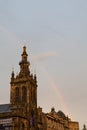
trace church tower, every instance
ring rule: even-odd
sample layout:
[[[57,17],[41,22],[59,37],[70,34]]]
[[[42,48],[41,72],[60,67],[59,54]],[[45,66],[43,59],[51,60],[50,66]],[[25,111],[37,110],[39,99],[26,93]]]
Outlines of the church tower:
[[[26,47],[24,45],[23,49],[23,53],[21,55],[21,61],[19,62],[20,70],[18,74],[18,75],[15,76],[14,71],[12,71],[11,78],[11,83],[10,81],[11,86],[10,97],[10,102],[13,112],[14,119],[13,120],[14,130],[37,130],[37,82],[36,75],[31,74],[30,70],[29,66],[30,68],[30,62],[28,60],[28,55],[26,51]],[[14,125],[16,124],[17,126]]]

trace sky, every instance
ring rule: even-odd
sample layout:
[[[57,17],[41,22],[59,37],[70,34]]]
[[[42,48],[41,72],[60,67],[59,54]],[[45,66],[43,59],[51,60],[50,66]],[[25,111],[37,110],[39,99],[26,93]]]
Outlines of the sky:
[[[87,124],[87,116],[86,118],[87,112],[87,35],[86,37],[87,31],[87,0],[0,0],[0,104],[9,103],[10,99],[10,80],[12,69],[13,67],[16,75],[19,71],[19,62],[21,59],[21,55],[24,44],[27,48],[28,58],[31,64],[30,68],[32,73],[36,73],[38,82],[38,106],[42,107],[44,112],[50,112],[52,107],[54,107],[56,112],[61,110],[67,115],[74,121],[78,121],[81,129],[83,128],[83,124]]]

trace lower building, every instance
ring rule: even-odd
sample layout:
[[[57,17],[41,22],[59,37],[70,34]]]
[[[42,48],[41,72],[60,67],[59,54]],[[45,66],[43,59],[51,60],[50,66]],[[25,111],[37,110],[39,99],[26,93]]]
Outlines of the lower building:
[[[37,109],[37,86],[38,88],[37,81],[37,77],[30,72],[30,63],[27,58],[28,58],[28,55],[26,51],[26,47],[24,45],[23,49],[23,53],[21,55],[21,61],[19,62],[20,70],[18,74],[16,76],[12,70],[10,85],[10,103],[8,104],[1,104],[0,107],[0,130],[71,130],[79,130],[79,126],[78,122],[71,121],[68,117],[66,117],[64,113],[61,111],[55,112],[55,110],[56,109],[52,108],[51,111],[52,112],[46,113],[43,112],[41,107],[38,107]]]
[[[43,113],[42,110],[43,109],[39,107],[38,110],[38,130],[79,130],[79,123],[75,121],[71,121],[71,119],[66,116],[65,115],[62,111],[60,111],[56,112],[54,108],[51,109],[51,112],[47,113]]]

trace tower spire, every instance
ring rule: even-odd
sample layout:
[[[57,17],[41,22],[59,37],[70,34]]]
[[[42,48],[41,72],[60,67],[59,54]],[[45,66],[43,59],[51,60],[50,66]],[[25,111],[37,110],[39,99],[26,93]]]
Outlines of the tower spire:
[[[26,76],[30,74],[29,65],[30,67],[30,61],[29,63],[27,59],[28,55],[26,51],[26,46],[24,46],[23,49],[23,53],[21,54],[22,58],[20,62],[19,63],[20,67],[20,71],[19,75],[22,76]]]
[[[26,46],[24,46],[23,49],[22,57],[24,55],[28,56],[27,52],[26,51]]]

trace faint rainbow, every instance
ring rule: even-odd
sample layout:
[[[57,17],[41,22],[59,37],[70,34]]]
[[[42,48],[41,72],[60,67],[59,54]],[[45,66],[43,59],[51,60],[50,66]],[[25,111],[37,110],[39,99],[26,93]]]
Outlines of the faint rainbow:
[[[34,57],[35,58],[31,57],[33,58],[32,63],[34,64],[35,62],[37,64],[38,63],[38,65],[35,66],[38,66],[34,68],[36,68],[40,70],[40,68],[44,76],[48,81],[49,85],[50,85],[54,92],[54,95],[55,93],[57,97],[61,104],[61,106],[63,110],[63,111],[65,114],[66,115],[71,116],[70,111],[67,104],[67,101],[65,100],[63,92],[61,91],[59,85],[57,85],[55,81],[49,73],[47,69],[40,63],[42,62],[37,62],[37,61],[41,61],[41,57],[40,60],[39,59],[39,57],[38,59],[36,55],[36,58]],[[42,60],[44,59],[43,57]],[[54,107],[56,106],[51,106]],[[35,59],[36,59],[36,60],[35,61]],[[39,66],[39,69],[38,67]],[[33,63],[33,62],[34,62],[34,63]]]
[[[63,94],[58,86],[54,80],[53,78],[52,80],[52,78],[47,70],[43,67],[44,68],[42,68],[45,76],[48,80],[48,82],[57,96],[59,99],[61,103],[62,107],[64,111],[64,113],[68,114],[69,116],[69,112],[70,113],[65,99],[63,95]]]

